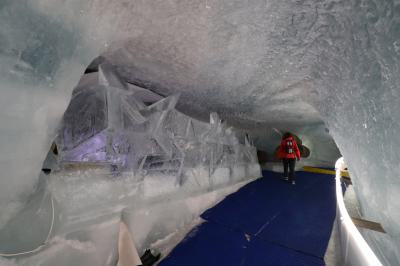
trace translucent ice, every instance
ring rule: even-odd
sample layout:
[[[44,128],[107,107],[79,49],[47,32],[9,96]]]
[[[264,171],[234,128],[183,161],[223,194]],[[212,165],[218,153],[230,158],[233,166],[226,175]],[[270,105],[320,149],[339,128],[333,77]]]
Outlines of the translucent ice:
[[[130,83],[129,88],[137,86],[151,89],[156,95],[140,89],[134,91],[153,103],[159,100],[156,96],[181,94],[176,110],[207,122],[210,112],[217,112],[225,122],[249,132],[258,147],[273,151],[278,138],[271,129],[289,130],[299,134],[311,151],[310,159],[315,163],[332,164],[337,151],[332,136],[348,164],[365,218],[382,223],[387,232],[386,236],[371,234],[365,235],[384,263],[398,266],[400,255],[399,232],[400,208],[398,203],[399,185],[399,154],[396,150],[400,143],[399,108],[400,60],[399,1],[384,0],[260,1],[195,1],[183,4],[179,1],[119,1],[3,0],[0,5],[0,74],[1,78],[0,117],[0,164],[1,174],[0,199],[0,226],[4,226],[24,205],[38,182],[38,172],[54,139],[56,128],[67,106],[72,90],[87,65],[100,54],[112,64],[122,78]],[[122,158],[119,148],[132,140],[109,136],[116,133],[107,129],[106,135],[100,137],[101,143],[107,143],[105,151],[90,151],[88,160]],[[190,152],[190,147],[196,148],[197,133],[207,131],[202,124],[188,122],[176,128],[194,142],[185,142],[187,152],[185,162],[196,162],[205,156]],[[146,114],[136,112],[142,107],[120,100],[136,132],[147,132],[148,128],[140,124]],[[157,152],[179,154],[181,147],[171,150],[166,139],[159,137],[157,142],[148,144]],[[207,159],[215,165],[225,160],[220,151],[226,148],[218,144],[212,149],[214,155]],[[79,142],[97,131],[96,127],[86,136],[80,136],[70,140]],[[115,117],[112,128],[121,128],[121,118]],[[207,183],[204,179],[189,180],[201,184]],[[227,172],[222,168],[214,168],[222,173]],[[145,164],[152,165],[153,156]],[[208,172],[212,168],[195,170]],[[112,81],[101,86],[115,85]]]
[[[78,163],[100,163],[112,165],[119,168],[130,169],[136,173],[175,172],[177,178],[181,179],[182,171],[188,168],[207,165],[211,176],[218,167],[230,167],[243,164],[257,164],[256,150],[249,142],[247,137],[244,145],[240,144],[232,128],[227,128],[216,113],[211,113],[209,125],[186,116],[174,109],[180,95],[173,95],[157,101],[146,106],[140,98],[125,85],[113,71],[111,66],[105,63],[99,66],[99,74],[93,73],[83,77],[80,83],[74,91],[71,102],[66,111],[61,124],[59,136],[56,140],[59,152],[59,164]],[[97,74],[98,80],[94,79]]]
[[[56,249],[76,257],[75,263],[87,265],[98,265],[100,260],[112,266],[116,258],[116,234],[121,218],[135,232],[136,244],[140,252],[151,246],[156,247],[164,237],[170,237],[190,224],[202,211],[245,183],[261,176],[255,148],[247,139],[241,145],[233,129],[226,126],[216,113],[212,113],[208,124],[184,115],[175,109],[179,94],[161,98],[150,91],[143,93],[144,89],[133,88],[124,83],[106,62],[99,66],[99,72],[84,75],[73,93],[58,130],[58,136],[42,167],[52,170],[50,175],[42,174],[35,193],[28,199],[30,203],[0,229],[0,253],[9,256],[17,253],[17,263],[31,265],[40,260],[51,266],[58,255]],[[97,236],[98,229],[113,240],[106,244],[101,235]],[[73,261],[60,259],[56,265],[70,265]],[[158,248],[169,249],[172,243],[168,241]],[[99,250],[108,250],[99,257]],[[18,257],[27,253],[29,258]],[[71,245],[77,250],[70,250]],[[147,102],[152,98],[155,102]]]

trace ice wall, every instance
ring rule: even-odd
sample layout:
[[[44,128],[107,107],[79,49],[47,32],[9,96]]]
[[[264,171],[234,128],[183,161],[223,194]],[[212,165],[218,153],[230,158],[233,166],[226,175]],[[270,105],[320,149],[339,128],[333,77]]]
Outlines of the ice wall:
[[[329,13],[323,16],[323,27],[318,32],[322,35],[313,45],[319,55],[312,74],[320,101],[315,104],[324,116],[326,122],[348,165],[361,206],[363,217],[381,223],[387,232],[387,235],[363,231],[364,235],[384,265],[398,265],[400,261],[400,240],[399,235],[400,207],[397,200],[400,189],[399,179],[400,169],[398,164],[400,156],[395,147],[400,144],[399,129],[399,90],[400,81],[398,73],[400,64],[399,41],[399,3],[395,1],[351,1],[332,3],[329,7]]]
[[[145,176],[155,174],[163,174],[175,176],[177,183],[182,184],[185,180],[183,172],[194,168],[205,167],[211,177],[218,168],[224,168],[228,170],[228,178],[235,167],[258,166],[256,148],[251,145],[247,137],[240,143],[234,128],[228,127],[219,117],[217,113],[211,113],[209,124],[194,119],[183,114],[175,109],[180,95],[172,95],[165,98],[142,88],[127,84],[120,79],[110,64],[104,62],[99,67],[99,72],[83,76],[77,87],[73,92],[71,101],[63,117],[56,141],[58,153],[59,168],[64,164],[85,163],[111,166],[116,172],[130,170],[135,174]],[[244,178],[260,175],[259,171],[242,176]]]
[[[257,161],[256,148],[250,144],[247,138],[241,144],[235,134],[235,130],[225,125],[216,113],[211,113],[208,124],[184,115],[174,108],[180,95],[173,95],[165,98],[145,89],[126,84],[115,73],[112,66],[105,62],[99,66],[99,72],[84,75],[75,89],[57,131],[58,135],[44,162],[44,167],[52,171],[48,176],[42,173],[36,187],[36,191],[28,197],[27,204],[0,229],[0,255],[10,259],[8,263],[14,262],[18,265],[67,265],[115,265],[117,258],[117,240],[119,221],[124,221],[133,233],[136,247],[140,253],[150,247],[166,252],[174,246],[202,212],[246,183],[261,176],[260,167]]]
[[[246,132],[248,133],[255,146],[260,150],[267,153],[266,161],[275,161],[276,159],[275,153],[277,148],[280,144],[282,136],[287,131],[296,134],[301,140],[303,145],[310,150],[309,156],[301,159],[301,161],[298,165],[321,167],[328,167],[332,168],[337,159],[341,155],[325,124],[322,122],[314,125],[294,126],[283,126],[269,127],[261,126],[257,129],[241,131],[240,133],[244,136]]]
[[[54,130],[68,102],[72,90],[86,65],[103,50],[107,50],[106,57],[118,68],[118,72],[129,82],[151,89],[162,95],[181,93],[182,104],[177,106],[179,110],[207,119],[204,109],[217,112],[231,123],[253,130],[260,127],[310,126],[324,121],[348,163],[365,217],[382,223],[388,233],[385,239],[372,235],[370,241],[384,263],[399,264],[399,233],[397,225],[400,208],[397,203],[399,158],[396,147],[400,142],[398,132],[399,94],[399,1],[382,0],[266,1],[195,1],[183,4],[179,1],[109,1],[103,0],[81,1],[52,1],[48,0],[14,1],[8,0],[0,3],[1,105],[0,119],[2,123],[0,140],[2,180],[0,191],[2,210],[0,216],[3,224],[17,208],[18,199],[26,198],[37,180],[37,173],[51,143]],[[263,145],[269,146],[267,138]]]
[[[25,1],[2,1],[0,5],[0,21],[1,25],[0,34],[0,61],[1,89],[0,106],[1,133],[0,146],[0,168],[2,169],[0,195],[0,225],[2,225],[21,207],[20,200],[24,201],[27,197],[33,191],[38,179],[40,169],[55,134],[55,129],[68,103],[71,89],[76,83],[79,75],[83,70],[83,63],[90,60],[92,52],[80,47],[79,34],[60,21],[41,13]]]
[[[112,41],[117,41],[127,36],[127,29],[135,29],[129,25],[122,26],[131,13],[122,3],[114,2],[115,6],[105,1],[59,2],[61,1],[25,0],[19,1],[5,0],[0,2],[0,60],[1,90],[0,105],[1,136],[0,143],[0,163],[2,181],[0,191],[0,225],[4,225],[22,205],[38,182],[39,170],[55,137],[57,127],[70,99],[72,90],[76,85],[83,72],[90,62],[109,46]],[[119,14],[119,19],[113,19],[115,13]]]

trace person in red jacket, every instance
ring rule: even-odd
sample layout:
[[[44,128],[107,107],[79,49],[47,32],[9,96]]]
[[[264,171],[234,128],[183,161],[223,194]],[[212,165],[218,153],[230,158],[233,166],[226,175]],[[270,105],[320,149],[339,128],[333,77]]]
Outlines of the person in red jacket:
[[[284,174],[284,179],[289,180],[289,183],[295,184],[295,169],[296,157],[298,161],[299,159],[300,161],[300,151],[296,142],[291,133],[287,132],[282,137],[282,138],[278,153],[278,157],[283,160]],[[288,171],[288,167],[289,169],[289,174]]]

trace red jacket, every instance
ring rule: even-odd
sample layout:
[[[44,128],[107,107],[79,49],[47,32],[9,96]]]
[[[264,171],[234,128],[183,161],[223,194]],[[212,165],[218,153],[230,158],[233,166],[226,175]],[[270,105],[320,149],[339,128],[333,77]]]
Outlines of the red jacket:
[[[294,138],[293,137],[289,137],[287,138],[282,140],[280,145],[278,153],[278,157],[282,159],[284,158],[289,159],[294,159],[297,157],[299,160],[300,158],[300,151],[296,142]],[[288,141],[292,141],[293,145],[293,152],[291,153],[287,153],[287,143]]]

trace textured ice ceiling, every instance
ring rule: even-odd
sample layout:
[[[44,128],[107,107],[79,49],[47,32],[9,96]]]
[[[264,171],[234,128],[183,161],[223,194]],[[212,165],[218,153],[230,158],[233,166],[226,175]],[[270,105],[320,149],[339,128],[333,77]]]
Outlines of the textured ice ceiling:
[[[328,152],[334,146],[324,130],[326,126],[348,163],[361,203],[364,217],[382,223],[388,234],[383,237],[365,233],[384,263],[400,264],[400,231],[398,225],[400,219],[399,190],[400,156],[396,149],[400,144],[399,126],[400,100],[400,2],[392,0],[288,0],[150,1],[146,0],[128,1],[91,0],[85,1],[35,0],[2,0],[0,4],[0,74],[1,78],[0,117],[0,166],[2,178],[0,200],[3,213],[12,213],[22,196],[28,193],[37,180],[37,173],[54,136],[54,131],[68,102],[72,90],[87,65],[96,57],[101,54],[111,62],[128,82],[150,89],[162,95],[181,92],[180,111],[205,119],[210,111],[216,111],[231,124],[244,128],[255,135],[259,146],[270,146],[271,127],[299,132],[317,147],[326,142]]]

